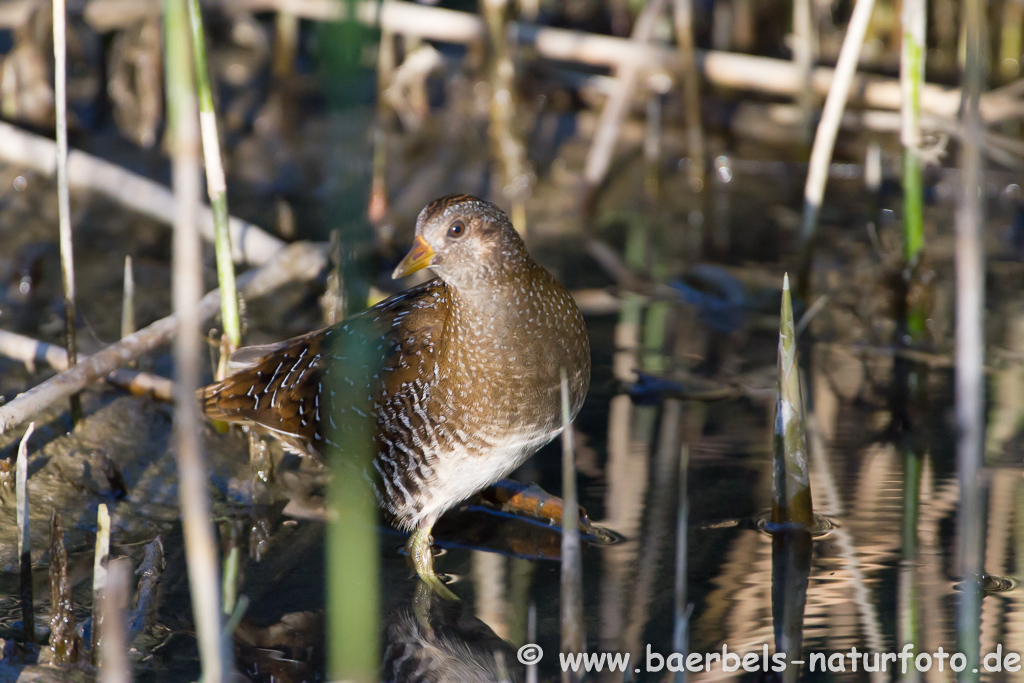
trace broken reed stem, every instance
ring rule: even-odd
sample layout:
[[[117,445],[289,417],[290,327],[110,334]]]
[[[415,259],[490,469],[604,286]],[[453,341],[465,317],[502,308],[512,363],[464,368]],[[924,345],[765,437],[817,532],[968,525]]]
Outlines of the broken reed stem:
[[[122,310],[121,331],[121,339],[123,339],[136,331],[135,308],[135,284],[133,270],[133,264],[131,256],[127,255],[125,258],[123,282]]]
[[[584,651],[585,645],[582,598],[582,571],[581,542],[579,530],[578,503],[573,437],[571,424],[568,383],[565,369],[561,368],[562,451],[563,455],[562,466],[563,489],[562,493],[561,582],[561,652],[579,653]],[[577,680],[572,672],[567,670],[562,674],[562,680],[567,683]]]
[[[774,446],[772,523],[777,524],[796,524],[811,530],[813,524],[813,513],[808,464],[808,452],[800,384],[799,366],[796,360],[797,348],[788,273],[783,283],[778,358],[778,390],[774,434]]]
[[[226,371],[226,357],[241,346],[241,326],[236,282],[232,254],[226,186],[209,70],[202,17],[199,0],[187,0],[192,42],[192,53],[199,104],[199,119],[206,174],[206,184],[214,220],[214,241],[221,300],[221,309],[224,333],[229,342],[218,368],[218,378],[223,378]]]
[[[688,554],[688,472],[689,450],[685,443],[681,448],[678,469],[678,498],[676,532],[676,545],[674,587],[674,605],[672,647],[674,652],[680,653],[685,661],[688,650],[689,632],[689,609],[687,600]],[[682,683],[685,679],[685,672],[679,670],[673,674],[673,683]]]
[[[238,530],[234,521],[228,520],[227,525],[227,538],[228,548],[224,563],[222,586],[222,597],[223,601],[222,610],[225,616],[230,617],[234,612],[238,598],[238,587],[241,556]],[[252,436],[250,436],[250,451],[252,444]],[[228,635],[232,631],[227,631]]]
[[[34,615],[29,504],[27,490],[28,443],[35,428],[34,421],[28,427],[19,445],[17,455],[15,480],[16,498],[16,520],[18,528],[18,541],[20,598],[24,638],[26,643],[35,643]]]
[[[376,109],[373,130],[373,154],[370,198],[367,210],[368,219],[375,229],[380,229],[387,218],[388,208],[387,171],[388,166],[387,131],[391,128],[392,112],[385,93],[392,83],[396,60],[395,36],[382,28],[379,43],[377,66],[377,88]],[[385,236],[378,231],[378,238]]]
[[[90,654],[91,663],[95,666],[99,665],[100,652],[103,640],[104,620],[104,610],[103,606],[108,580],[108,566],[110,538],[110,527],[111,521],[107,505],[102,503],[98,506],[97,515],[97,529],[95,545],[93,572],[93,600]]]
[[[107,583],[99,609],[105,626],[102,640],[100,644],[100,664],[98,679],[100,683],[129,683],[131,679],[130,667],[127,656],[128,642],[125,631],[124,616],[127,607],[131,573],[130,560],[123,558],[109,562]]]
[[[842,116],[854,77],[865,35],[874,5],[874,0],[857,0],[845,34],[837,64],[814,139],[805,188],[801,237],[802,259],[799,287],[802,293],[809,291],[809,284],[812,244],[823,199],[831,159]]]
[[[693,33],[693,0],[674,0],[674,24],[676,40],[679,53],[682,92],[685,112],[687,149],[690,159],[688,175],[692,190],[697,191],[703,190],[706,165],[700,103],[700,78],[696,64]]]
[[[56,166],[58,197],[59,235],[62,281],[64,293],[65,338],[69,363],[72,367],[77,363],[76,316],[76,294],[67,161],[68,153],[66,79],[66,9],[64,0],[52,0],[53,20],[54,77],[55,81],[54,93],[56,113]],[[76,423],[81,417],[80,396],[76,393],[71,396],[71,422]]]
[[[985,3],[980,0],[964,0],[962,7],[966,39],[966,62],[963,77],[964,106],[963,117],[964,136],[961,146],[961,190],[955,225],[956,320],[955,381],[955,405],[959,430],[957,453],[960,494],[957,541],[957,569],[965,588],[960,594],[957,622],[958,649],[967,655],[967,667],[959,680],[978,681],[983,560],[985,540],[984,497],[981,470],[983,461],[985,412],[984,407],[985,380],[984,375],[984,295],[983,210],[981,199],[983,176],[981,153],[982,122],[979,107],[984,82],[983,41]]]
[[[174,342],[174,352],[177,380],[175,384],[175,441],[179,480],[179,496],[193,613],[204,683],[221,683],[229,679],[231,666],[222,631],[216,545],[207,487],[207,474],[201,450],[201,429],[196,393],[199,385],[201,348],[197,307],[201,293],[201,253],[196,219],[200,202],[198,113],[192,76],[186,0],[164,0],[165,54],[166,83],[173,181],[176,209],[174,225],[172,299],[178,327]]]

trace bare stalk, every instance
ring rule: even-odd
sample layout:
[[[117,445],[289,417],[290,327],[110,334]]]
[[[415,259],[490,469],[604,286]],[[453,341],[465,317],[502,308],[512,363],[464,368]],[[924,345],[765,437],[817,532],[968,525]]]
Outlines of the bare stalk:
[[[59,235],[62,279],[64,294],[65,336],[69,365],[77,364],[77,347],[75,321],[77,316],[72,231],[71,224],[67,161],[68,153],[66,79],[66,10],[64,0],[52,0],[53,32],[56,123],[57,155],[56,160],[58,195]],[[77,422],[81,415],[80,397],[75,393],[71,398],[71,413],[73,422]]]
[[[135,309],[135,285],[132,260],[130,255],[125,256],[123,283],[121,333],[122,339],[132,334],[136,331]]]
[[[678,652],[685,658],[687,654],[689,642],[689,621],[690,609],[687,602],[688,558],[688,471],[689,451],[688,446],[684,444],[681,449],[679,460],[678,483],[678,502],[676,526],[676,554],[675,559],[673,633],[672,640],[673,652]],[[682,683],[685,679],[685,671],[678,671],[673,676],[673,683]]]
[[[801,237],[804,263],[802,267],[800,286],[805,291],[810,284],[805,281],[809,277],[811,242],[817,227],[818,217],[822,203],[831,159],[842,116],[854,77],[865,35],[875,0],[857,0],[846,31],[837,64],[814,140],[804,195],[804,205]]]
[[[206,173],[207,190],[213,214],[214,226],[214,240],[218,275],[221,297],[221,309],[224,331],[228,344],[222,356],[226,357],[241,346],[241,327],[236,280],[232,258],[231,239],[228,225],[229,217],[226,189],[210,75],[207,61],[205,38],[199,0],[188,0],[189,18],[191,31],[193,60],[199,100],[199,118]],[[223,377],[224,373],[219,371],[218,376]],[[227,368],[222,361],[221,367]]]
[[[176,201],[173,259],[173,305],[178,322],[174,345],[177,380],[175,386],[175,435],[179,480],[179,495],[193,612],[204,683],[221,683],[229,679],[231,666],[222,632],[216,545],[207,488],[207,474],[201,451],[200,424],[196,394],[199,385],[201,346],[197,306],[201,292],[201,252],[196,218],[200,200],[198,114],[192,77],[187,12],[184,0],[165,0],[165,64],[167,81],[168,125],[171,136],[173,190]]]
[[[984,549],[984,508],[981,471],[984,448],[984,357],[984,298],[983,209],[981,199],[983,176],[981,153],[982,122],[979,108],[984,79],[982,49],[982,35],[985,3],[980,0],[964,0],[962,5],[966,39],[966,67],[963,76],[963,124],[965,131],[961,147],[961,191],[955,226],[955,264],[957,291],[956,301],[955,400],[959,433],[957,451],[960,498],[957,541],[957,567],[965,588],[960,596],[957,625],[959,651],[967,654],[967,666],[959,680],[978,681],[981,596]]]
[[[561,587],[561,652],[583,653],[586,641],[583,622],[581,541],[579,532],[578,503],[576,484],[576,471],[569,403],[568,385],[565,369],[561,368],[562,448],[563,455],[562,464],[563,488],[562,494]],[[567,670],[562,673],[562,683],[570,683],[577,679],[572,671]]]
[[[93,602],[91,636],[90,653],[91,662],[96,667],[99,663],[104,627],[104,603],[108,580],[108,565],[110,538],[110,525],[111,521],[107,506],[101,503],[98,507],[97,514],[97,530],[95,544],[93,575]]]
[[[106,627],[104,637],[101,644],[100,667],[98,677],[99,683],[128,683],[132,680],[127,655],[128,645],[124,624],[124,616],[128,601],[130,569],[130,559],[119,559],[110,562],[107,586],[100,607]]]
[[[674,24],[682,77],[682,91],[685,109],[687,150],[690,157],[690,165],[688,171],[691,187],[698,191],[704,187],[705,161],[704,141],[700,105],[700,79],[696,65],[693,31],[693,0],[674,0]]]

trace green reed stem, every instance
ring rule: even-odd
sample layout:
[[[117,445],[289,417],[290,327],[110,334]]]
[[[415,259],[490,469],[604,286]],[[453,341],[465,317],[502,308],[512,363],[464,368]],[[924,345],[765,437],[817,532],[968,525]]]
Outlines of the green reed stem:
[[[214,221],[216,257],[224,333],[228,338],[231,351],[241,346],[241,326],[236,283],[228,222],[229,217],[225,179],[206,51],[205,38],[199,0],[188,0],[193,56],[200,108],[199,117],[206,173],[207,190],[211,205]]]
[[[338,340],[331,350],[332,357],[348,359],[340,370],[327,376],[332,379],[324,390],[332,391],[339,404],[354,407],[337,416],[338,428],[329,431],[328,437],[333,444],[327,453],[334,471],[342,475],[333,477],[329,485],[327,499],[329,513],[326,544],[327,590],[327,666],[329,679],[365,683],[376,681],[380,659],[380,582],[377,502],[370,482],[359,472],[373,472],[372,418],[366,417],[372,413],[365,391],[371,380],[372,371],[365,374],[353,369],[370,366],[370,349],[353,334]]]
[[[774,439],[773,494],[772,519],[773,523],[795,523],[809,528],[813,527],[813,510],[808,465],[808,452],[800,384],[799,367],[796,361],[796,340],[788,275],[786,275],[783,284],[778,359],[778,384]]]
[[[904,253],[909,292],[916,289],[915,282],[918,278],[918,267],[925,241],[923,223],[923,185],[922,176],[920,115],[921,111],[920,94],[924,78],[926,13],[925,0],[904,0],[902,10],[903,36],[901,58],[902,118],[901,140],[903,148],[904,242]],[[924,334],[928,314],[923,304],[923,297],[915,296],[908,301],[906,324],[907,333],[913,341],[920,341]]]

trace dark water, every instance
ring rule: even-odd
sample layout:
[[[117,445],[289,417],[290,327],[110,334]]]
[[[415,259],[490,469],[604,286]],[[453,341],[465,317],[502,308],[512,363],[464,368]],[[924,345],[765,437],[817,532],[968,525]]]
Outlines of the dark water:
[[[585,543],[583,558],[584,619],[589,651],[629,653],[636,680],[664,680],[666,674],[638,671],[673,653],[679,453],[685,444],[688,458],[686,552],[689,653],[776,651],[777,637],[802,633],[803,655],[898,652],[912,638],[917,652],[956,651],[956,488],[951,351],[951,173],[935,177],[928,217],[930,263],[936,274],[933,348],[908,370],[895,368],[892,287],[898,196],[883,193],[874,246],[865,222],[873,216],[855,165],[835,168],[813,295],[828,297],[801,339],[806,387],[813,400],[811,471],[815,509],[833,527],[811,542],[782,544],[758,525],[770,503],[778,296],[783,272],[792,268],[802,167],[723,158],[703,195],[689,195],[676,168],[667,168],[660,202],[642,201],[643,169],[636,163],[605,191],[594,234],[618,250],[640,241],[643,277],[656,280],[689,265],[690,286],[677,300],[651,302],[621,289],[584,253],[569,210],[545,199],[565,190],[553,183],[537,188],[535,253],[581,298],[597,287],[613,294],[616,310],[587,313],[594,352],[593,389],[576,423],[580,502],[594,522],[622,537],[615,544]],[[46,630],[45,521],[54,506],[64,514],[81,621],[88,617],[93,519],[101,501],[113,510],[115,552],[141,562],[143,544],[161,534],[167,556],[155,626],[140,634],[134,661],[137,680],[182,681],[198,675],[176,501],[169,407],[99,387],[86,395],[87,419],[70,434],[62,407],[42,417],[30,449],[33,545],[37,550],[37,631]],[[397,533],[381,529],[385,680],[416,680],[413,671],[432,671],[424,680],[528,680],[515,654],[522,643],[538,643],[546,653],[537,670],[540,680],[558,680],[560,536],[556,529],[470,507],[453,514],[437,528],[438,568],[453,577],[461,602],[424,611]],[[250,506],[253,485],[243,436],[206,432],[216,516],[223,540],[237,527],[242,547],[262,557],[245,563],[240,591],[252,601],[235,642],[239,667],[254,680],[315,680],[323,676],[324,524],[281,510],[289,499],[315,509],[324,473],[310,463],[283,462],[266,505]],[[982,608],[981,652],[1024,652],[1018,556],[1024,550],[1020,456],[1024,272],[1014,234],[1019,189],[995,175],[989,195],[989,455],[985,568],[993,578]],[[120,268],[125,253],[136,258],[140,325],[167,313],[169,232],[98,199],[76,196],[80,295],[86,352],[118,337]],[[0,327],[58,343],[60,319],[52,184],[30,175],[26,190],[12,190],[16,170],[0,168]],[[319,325],[318,283],[248,303],[251,343],[285,338]],[[0,638],[20,638],[12,494],[5,491],[0,516]],[[553,443],[515,474],[556,494],[561,490],[560,448]],[[804,618],[780,624],[781,586],[807,575]],[[0,396],[9,399],[44,376],[0,359]],[[326,230],[333,205],[297,194],[294,200],[311,236]],[[922,466],[916,523],[905,528],[904,487],[912,457]],[[888,681],[902,676],[849,670],[802,673],[807,681]],[[128,498],[116,501],[97,470],[105,459],[116,463],[128,485]],[[764,672],[726,672],[688,673],[689,681],[768,680]],[[410,196],[444,194],[459,177],[417,184]],[[923,399],[910,400],[902,389],[905,371],[923,388]],[[170,373],[164,352],[139,363],[145,370]],[[237,208],[256,215],[270,203],[271,191]],[[0,680],[12,680],[21,667],[5,653]],[[19,432],[0,437],[0,455],[12,457]],[[659,451],[659,435],[667,429],[679,436]],[[919,680],[952,680],[948,672],[930,671]],[[1003,672],[985,680],[1022,680],[1021,674]],[[398,227],[398,244],[410,233],[408,219]],[[624,680],[604,673],[592,680]],[[637,387],[637,370],[650,378]]]

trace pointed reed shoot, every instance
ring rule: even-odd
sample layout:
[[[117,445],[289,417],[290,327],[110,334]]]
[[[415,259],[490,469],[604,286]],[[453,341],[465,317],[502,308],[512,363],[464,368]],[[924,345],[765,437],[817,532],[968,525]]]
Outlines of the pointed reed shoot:
[[[569,392],[566,371],[561,368],[562,447],[563,507],[561,550],[561,652],[582,653],[585,647],[585,637],[583,620],[581,539],[579,531],[578,500],[576,485],[576,473],[569,401]],[[563,682],[575,681],[573,672],[565,671],[562,677]]]
[[[782,297],[778,359],[778,379],[777,402],[774,432],[774,446],[772,523],[777,524],[795,524],[810,529],[814,522],[808,463],[808,451],[801,393],[799,367],[796,361],[797,348],[788,273],[784,278]]]
[[[67,123],[66,70],[66,13],[65,0],[53,0],[52,7],[53,15],[54,89],[57,149],[56,163],[57,171],[60,254],[64,301],[65,337],[69,366],[73,367],[77,362],[76,318],[77,314],[76,293],[67,163],[68,153]],[[81,416],[80,396],[76,393],[71,396],[71,415],[73,423],[77,423]]]
[[[226,367],[226,356],[241,346],[241,327],[237,287],[232,257],[231,240],[228,223],[229,219],[225,180],[209,69],[207,59],[205,38],[199,0],[188,0],[189,20],[191,31],[193,61],[200,108],[199,116],[208,194],[214,219],[215,247],[224,334],[229,342],[217,375],[222,378]]]
[[[174,424],[179,483],[178,488],[192,607],[204,683],[222,683],[229,679],[232,665],[222,630],[216,545],[207,487],[208,475],[201,450],[201,428],[196,395],[199,383],[201,353],[198,308],[202,288],[200,247],[197,220],[200,204],[198,111],[194,86],[186,0],[164,0],[165,58],[168,123],[172,161],[172,181],[175,199],[172,296],[177,326],[174,349],[176,375]]]
[[[102,644],[104,620],[104,597],[108,582],[108,567],[111,519],[106,504],[99,504],[97,512],[97,525],[93,569],[93,601],[90,652],[91,663],[95,666],[99,665],[100,655]]]
[[[34,614],[29,506],[27,490],[28,443],[36,425],[31,421],[19,445],[17,455],[15,480],[16,500],[16,519],[18,530],[19,580],[22,619],[25,643],[35,643]]]

